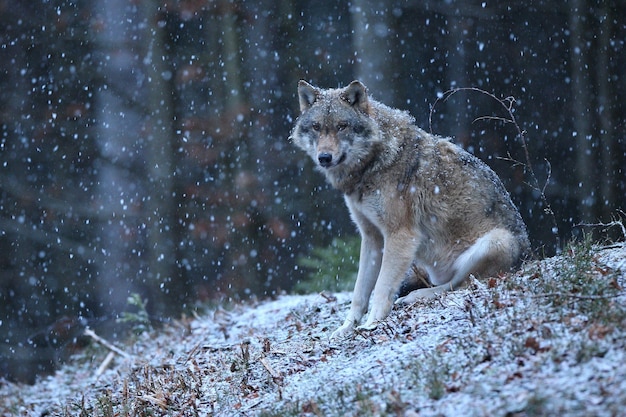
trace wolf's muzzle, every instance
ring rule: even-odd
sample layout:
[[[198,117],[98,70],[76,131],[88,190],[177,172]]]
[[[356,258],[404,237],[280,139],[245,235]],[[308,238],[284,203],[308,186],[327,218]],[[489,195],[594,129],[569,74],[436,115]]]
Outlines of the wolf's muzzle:
[[[322,152],[318,154],[318,159],[319,163],[322,167],[327,168],[333,165],[332,162],[333,157],[331,153],[326,152]]]
[[[322,152],[318,154],[318,161],[320,165],[324,168],[328,168],[341,164],[346,158],[346,153],[341,154],[341,156],[337,159],[333,160],[333,155],[330,153],[326,152]]]

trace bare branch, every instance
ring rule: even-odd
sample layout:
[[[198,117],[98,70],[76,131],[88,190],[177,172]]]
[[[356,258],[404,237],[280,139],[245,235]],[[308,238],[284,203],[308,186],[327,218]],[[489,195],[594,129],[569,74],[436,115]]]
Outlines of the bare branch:
[[[551,164],[547,158],[544,158],[545,162],[546,162],[548,171],[544,185],[541,190],[542,195],[545,195],[545,190],[550,181],[552,169],[551,171]]]
[[[546,160],[548,167],[548,174],[544,185],[540,186],[533,167],[529,153],[526,138],[526,131],[521,129],[514,115],[514,105],[517,101],[513,96],[509,96],[503,99],[498,98],[493,94],[479,88],[473,87],[464,87],[449,90],[445,92],[439,97],[435,101],[431,107],[429,115],[429,125],[430,133],[433,134],[432,123],[432,118],[437,104],[441,101],[445,102],[453,95],[461,91],[467,91],[476,92],[487,96],[499,103],[507,113],[507,117],[489,115],[477,117],[474,122],[483,120],[498,121],[505,123],[509,123],[514,124],[524,152],[526,162],[522,163],[510,157],[500,159],[509,160],[514,163],[514,166],[520,165],[524,166],[526,171],[530,174],[532,184],[528,185],[540,193],[540,197],[546,207],[545,212],[550,215],[552,222],[552,230],[555,236],[556,242],[556,252],[560,253],[560,235],[558,225],[553,211],[550,204],[547,199],[545,192],[551,176],[551,164]]]
[[[573,226],[576,227],[602,227],[606,230],[613,227],[620,227],[622,235],[626,240],[626,227],[624,224],[624,219],[620,217],[615,219],[609,223],[580,223]],[[622,210],[618,210],[622,215],[626,215]]]
[[[95,332],[88,328],[85,328],[84,334],[92,338],[97,342],[103,345],[110,350],[126,358],[130,358],[132,355],[129,354],[118,348],[106,340],[97,335]]]
[[[615,298],[620,297],[622,293],[607,295],[591,295],[568,293],[555,292],[551,293],[538,294],[530,297],[532,298],[555,298],[559,297],[564,298],[568,298],[580,300],[602,300]]]
[[[500,121],[504,123],[514,123],[514,121],[513,120],[501,117],[493,116],[482,116],[474,119],[472,123],[485,120],[492,121]]]

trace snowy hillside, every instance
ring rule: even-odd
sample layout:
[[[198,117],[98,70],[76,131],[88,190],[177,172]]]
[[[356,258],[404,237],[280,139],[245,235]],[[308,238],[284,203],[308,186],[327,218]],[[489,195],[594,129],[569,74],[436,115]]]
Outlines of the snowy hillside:
[[[86,350],[52,376],[31,387],[6,384],[0,388],[0,416],[30,416],[142,416],[146,415],[169,416],[297,416],[301,415],[500,416],[525,415],[609,416],[620,415],[626,407],[626,296],[625,291],[626,247],[622,245],[590,250],[581,245],[567,250],[564,256],[526,264],[518,274],[470,283],[469,287],[407,308],[396,308],[386,322],[374,331],[355,335],[353,339],[330,345],[329,336],[342,321],[348,306],[350,293],[279,297],[273,301],[214,311],[203,317],[178,322],[154,334],[145,333],[135,343],[120,347],[128,356],[117,354],[105,369],[99,369],[110,351],[102,346]]]

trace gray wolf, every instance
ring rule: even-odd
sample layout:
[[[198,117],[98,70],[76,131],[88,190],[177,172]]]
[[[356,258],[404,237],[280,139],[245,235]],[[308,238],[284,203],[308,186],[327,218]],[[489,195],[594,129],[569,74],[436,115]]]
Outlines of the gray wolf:
[[[333,187],[342,192],[352,218],[362,237],[358,272],[350,309],[342,326],[333,333],[332,339],[344,337],[352,333],[367,311],[371,297],[371,309],[362,329],[372,329],[389,314],[395,302],[405,304],[459,287],[471,274],[477,277],[487,277],[512,268],[529,252],[529,243],[525,224],[497,175],[484,163],[449,140],[429,134],[416,126],[414,118],[407,112],[391,108],[370,98],[366,86],[355,80],[343,89],[320,89],[301,80],[297,86],[301,112],[290,135],[290,140],[309,155]],[[414,268],[425,271],[432,287],[418,289],[396,300],[397,294],[407,275]]]

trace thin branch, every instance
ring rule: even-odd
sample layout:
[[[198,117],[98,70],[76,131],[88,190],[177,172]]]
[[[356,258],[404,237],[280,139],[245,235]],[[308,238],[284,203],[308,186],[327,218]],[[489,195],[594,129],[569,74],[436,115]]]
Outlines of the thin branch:
[[[282,376],[281,373],[276,371],[265,357],[260,357],[259,360],[263,366],[265,368],[272,378],[274,382],[278,382],[282,380]]]
[[[496,159],[497,159],[511,163],[513,167],[520,166],[526,167],[524,166],[526,165],[522,162],[515,159],[507,152],[507,157],[496,157]],[[529,187],[533,188],[532,187],[529,183]]]
[[[522,163],[511,158],[508,159],[516,165],[520,165],[524,166],[531,176],[532,184],[530,187],[540,193],[540,197],[546,207],[545,211],[549,214],[552,221],[552,228],[556,241],[556,250],[559,254],[561,245],[558,225],[553,211],[550,204],[547,199],[545,192],[551,176],[551,164],[546,160],[548,167],[548,174],[544,185],[540,186],[535,173],[531,160],[526,139],[526,131],[522,130],[517,121],[514,115],[514,104],[517,102],[513,96],[509,96],[503,99],[498,98],[493,94],[481,89],[474,87],[465,87],[452,89],[445,92],[439,97],[435,101],[431,106],[429,117],[429,125],[430,133],[433,134],[432,119],[437,104],[441,101],[446,102],[453,95],[460,91],[470,91],[479,93],[485,95],[499,103],[507,113],[507,117],[495,116],[485,116],[477,117],[474,122],[483,120],[496,121],[513,124],[515,127],[524,152],[526,162]]]
[[[621,293],[608,295],[590,295],[567,293],[554,292],[550,293],[539,294],[531,296],[531,298],[548,298],[552,297],[555,298],[560,297],[565,298],[569,298],[581,300],[603,300],[616,298],[624,294]]]
[[[495,116],[482,116],[474,119],[472,122],[473,123],[480,121],[486,120],[491,121],[499,121],[505,123],[513,123],[515,122],[509,119]]]
[[[552,171],[551,164],[547,158],[544,158],[545,163],[546,161],[548,171],[547,174],[546,179],[544,183],[544,185],[541,190],[542,195],[545,195],[545,190],[550,180]],[[549,204],[547,207],[549,208]]]
[[[108,367],[112,361],[115,355],[115,352],[110,351],[100,365],[96,371],[95,374],[97,377],[103,374],[104,372]]]
[[[606,229],[604,230],[614,227],[620,227],[623,237],[626,238],[626,227],[624,224],[623,219],[619,218],[620,219],[615,219],[609,223],[580,223],[573,226],[576,227],[602,227]],[[622,214],[626,215],[622,210],[617,210]]]
[[[85,335],[90,337],[110,350],[126,358],[132,357],[133,356],[118,348],[106,340],[102,338],[90,329],[86,328],[84,332]]]

